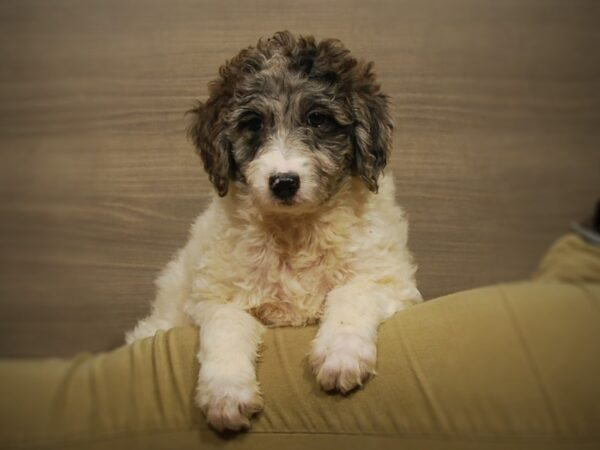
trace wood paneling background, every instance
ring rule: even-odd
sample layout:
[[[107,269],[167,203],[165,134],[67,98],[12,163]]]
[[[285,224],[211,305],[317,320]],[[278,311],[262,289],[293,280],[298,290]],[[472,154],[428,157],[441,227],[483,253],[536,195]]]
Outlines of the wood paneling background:
[[[302,1],[74,0],[4,0],[0,5],[0,355],[70,355],[79,350],[104,350],[121,343],[123,332],[148,311],[156,274],[185,240],[189,224],[204,206],[212,190],[186,137],[184,111],[206,94],[206,85],[226,58],[265,35],[280,29],[342,39],[355,54],[374,61],[384,90],[393,97],[397,126],[392,167],[398,183],[398,198],[411,217],[411,246],[420,265],[418,280],[426,298],[493,282],[527,277],[546,247],[567,228],[570,221],[588,214],[600,192],[600,5],[597,1],[527,0]]]

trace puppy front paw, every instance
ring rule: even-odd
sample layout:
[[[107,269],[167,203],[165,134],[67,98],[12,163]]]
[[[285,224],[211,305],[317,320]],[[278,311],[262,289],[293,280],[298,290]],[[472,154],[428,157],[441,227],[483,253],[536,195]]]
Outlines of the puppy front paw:
[[[345,394],[362,385],[368,379],[375,374],[376,356],[376,346],[373,340],[351,333],[338,333],[336,334],[318,336],[313,343],[313,348],[310,358],[310,364],[318,382],[325,391],[337,390]]]
[[[250,429],[250,418],[263,409],[263,400],[256,381],[252,382],[238,382],[219,380],[200,380],[196,397],[196,403],[204,414],[210,426],[220,432],[227,430],[238,431]]]

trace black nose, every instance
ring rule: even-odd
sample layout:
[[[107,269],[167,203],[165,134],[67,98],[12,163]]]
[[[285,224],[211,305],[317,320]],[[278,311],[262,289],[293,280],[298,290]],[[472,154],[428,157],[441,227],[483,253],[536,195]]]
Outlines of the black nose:
[[[290,200],[297,192],[300,186],[300,179],[297,173],[291,172],[287,172],[285,173],[281,173],[275,174],[269,177],[269,186],[274,195],[281,200]]]

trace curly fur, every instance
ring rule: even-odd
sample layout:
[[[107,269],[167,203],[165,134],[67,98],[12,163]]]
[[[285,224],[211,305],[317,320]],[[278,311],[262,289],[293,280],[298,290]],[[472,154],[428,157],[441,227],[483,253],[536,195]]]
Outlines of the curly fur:
[[[377,326],[394,312],[421,300],[414,278],[416,267],[407,248],[408,224],[400,207],[396,204],[392,177],[383,173],[391,148],[392,123],[387,99],[375,81],[371,63],[356,60],[338,40],[315,41],[313,37],[296,37],[288,32],[280,32],[247,49],[221,67],[218,79],[209,85],[209,98],[193,109],[190,135],[218,195],[193,224],[189,241],[157,279],[158,294],[149,317],[141,321],[127,336],[128,343],[180,324],[193,323],[200,327],[200,369],[197,399],[210,424],[218,430],[249,428],[249,418],[263,407],[254,365],[264,326],[298,326],[321,321],[309,361],[322,388],[349,392],[375,373]],[[301,184],[293,198],[284,201],[273,196],[268,180],[274,173],[297,172]]]

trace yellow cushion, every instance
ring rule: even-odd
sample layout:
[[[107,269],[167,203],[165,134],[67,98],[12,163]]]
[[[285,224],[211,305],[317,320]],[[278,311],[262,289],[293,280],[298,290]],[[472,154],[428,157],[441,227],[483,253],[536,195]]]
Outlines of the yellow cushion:
[[[192,327],[179,328],[105,354],[79,356],[71,360],[5,360],[0,363],[0,448],[170,449],[187,448],[291,449],[310,448],[492,449],[505,448],[600,448],[600,251],[571,235],[558,242],[544,259],[537,274],[539,281],[505,284],[458,293],[427,302],[399,313],[380,327],[378,375],[360,391],[346,397],[321,392],[305,360],[316,327],[272,329],[266,334],[258,373],[265,399],[265,409],[247,434],[220,436],[208,429],[201,414],[192,402],[197,376],[197,331]]]

